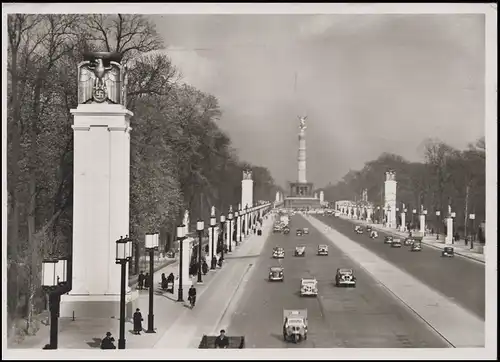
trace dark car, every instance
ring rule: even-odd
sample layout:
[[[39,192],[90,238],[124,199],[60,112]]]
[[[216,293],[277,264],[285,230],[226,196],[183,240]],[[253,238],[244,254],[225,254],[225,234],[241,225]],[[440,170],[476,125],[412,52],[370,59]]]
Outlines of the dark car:
[[[306,247],[304,246],[297,246],[295,249],[295,256],[305,256],[305,251]]]
[[[303,234],[303,230],[301,229],[297,229],[296,232],[296,236],[302,236]]]
[[[454,248],[452,247],[445,247],[443,250],[441,255],[444,257],[453,257],[454,255]]]
[[[271,267],[269,273],[269,280],[272,281],[284,281],[284,271],[283,267],[277,266],[275,267]]]
[[[368,233],[372,231],[374,229],[370,226],[368,226],[367,225],[366,230]]]
[[[283,228],[283,234],[289,234],[290,231],[289,226],[288,228],[287,226]]]
[[[384,243],[387,244],[392,244],[393,240],[393,237],[391,236],[385,236],[384,239]]]
[[[335,284],[337,287],[344,286],[348,286],[355,287],[356,285],[356,278],[354,274],[353,269],[347,268],[338,268],[336,273],[335,280]]]

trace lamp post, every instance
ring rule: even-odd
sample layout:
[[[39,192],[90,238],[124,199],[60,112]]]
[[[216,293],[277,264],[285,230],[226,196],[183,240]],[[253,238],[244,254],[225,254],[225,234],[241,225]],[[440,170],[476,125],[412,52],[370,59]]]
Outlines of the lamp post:
[[[154,252],[158,250],[159,238],[159,233],[153,233],[151,234],[146,234],[145,239],[145,248],[149,255],[149,301],[148,324],[148,328],[146,333],[155,333],[154,326],[154,280],[153,276],[154,272]]]
[[[241,218],[240,237],[240,242],[243,241],[246,234],[245,231],[247,225],[246,224],[246,210],[241,210],[240,212]]]
[[[237,210],[234,215],[235,219],[235,224],[236,238],[235,242],[237,246],[238,240],[238,238],[241,237],[241,219],[239,211]]]
[[[214,257],[214,253],[215,235],[216,219],[215,215],[211,215],[210,221],[211,235],[211,249],[210,262],[211,268],[213,271],[216,267],[216,265],[213,265],[212,261]]]
[[[412,220],[411,224],[412,224],[411,226],[413,229],[414,225],[414,218],[417,211],[418,210],[414,209],[412,211]]]
[[[248,235],[248,223],[249,215],[248,217],[249,210],[248,205],[249,204],[245,205],[245,216],[246,214],[244,221],[245,219],[245,230],[244,234],[245,236]]]
[[[473,245],[475,237],[475,231],[474,227],[475,219],[475,214],[471,214],[470,213],[469,218],[472,222],[472,227],[471,231],[472,231],[470,239],[470,249],[473,249],[474,245]]]
[[[400,211],[399,207],[396,207],[396,228],[398,228],[400,223],[399,220],[400,217],[399,212]]]
[[[50,324],[50,343],[43,348],[46,349],[58,349],[58,322],[60,310],[60,306],[61,294],[68,292],[67,287],[67,260],[63,259],[47,259],[42,262],[42,286],[44,290],[49,296]]]
[[[226,219],[225,215],[221,214],[220,218],[221,230],[222,234],[222,238],[221,257],[221,266],[224,259],[224,249],[225,245],[226,245],[224,240]]]
[[[199,239],[198,244],[198,274],[197,283],[201,284],[203,283],[202,276],[202,247],[202,239],[204,228],[204,223],[202,220],[198,220],[197,225],[197,230]]]
[[[233,218],[232,207],[231,207],[228,214],[229,228],[228,236],[229,244],[229,252],[232,252],[233,231],[232,228],[233,227],[232,222]]]
[[[183,241],[186,237],[185,232],[186,234],[185,228],[187,227],[183,224],[178,226],[177,227],[177,237],[179,244],[179,249],[180,247],[179,254],[179,280],[178,293],[178,297],[177,301],[179,302],[183,302],[183,247]]]
[[[438,209],[436,212],[437,222],[437,227],[436,240],[439,240],[440,228],[440,217],[441,213]]]
[[[120,327],[118,345],[118,349],[125,349],[125,303],[126,281],[126,268],[127,262],[131,261],[132,251],[132,240],[127,236],[124,238],[120,237],[120,239],[116,241],[116,264],[120,264],[121,268],[121,280],[120,303]]]

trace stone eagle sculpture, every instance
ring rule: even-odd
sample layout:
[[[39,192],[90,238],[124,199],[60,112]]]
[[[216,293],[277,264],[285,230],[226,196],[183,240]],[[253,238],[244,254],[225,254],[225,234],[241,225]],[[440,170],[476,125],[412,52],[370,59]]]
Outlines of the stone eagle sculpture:
[[[127,80],[126,67],[120,63],[122,58],[120,53],[98,52],[90,52],[84,54],[84,61],[78,64],[78,104],[99,103],[106,103],[126,105],[126,90]]]

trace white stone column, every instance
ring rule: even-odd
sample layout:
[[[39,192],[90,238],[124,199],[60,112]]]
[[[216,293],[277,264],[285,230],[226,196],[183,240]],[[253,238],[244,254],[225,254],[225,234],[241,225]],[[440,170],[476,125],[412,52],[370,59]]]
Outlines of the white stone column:
[[[77,109],[70,110],[74,117],[73,129],[74,133],[73,210],[73,262],[72,291],[61,298],[61,317],[69,317],[75,312],[76,317],[114,317],[119,306],[120,292],[121,266],[116,264],[116,240],[129,234],[130,148],[130,119],[133,114],[121,105],[103,104],[79,104]],[[127,304],[138,296],[127,287]]]
[[[321,190],[319,196],[320,199],[320,203],[323,204],[324,202],[324,192],[322,191]]]
[[[421,233],[425,233],[425,223],[426,225],[425,215],[426,214],[422,213],[420,215],[420,231]]]
[[[396,197],[397,183],[395,178],[397,174],[393,171],[386,171],[386,179],[384,185],[384,206],[388,212],[387,215],[387,223],[389,227],[396,227],[397,224],[396,219]]]
[[[401,223],[400,230],[401,232],[405,232],[406,230],[406,214],[403,210],[403,212],[401,212]]]
[[[446,220],[447,224],[447,233],[445,241],[446,244],[452,244],[453,242],[453,218],[450,216],[448,216]]]
[[[367,207],[367,221],[371,223],[372,221],[372,212],[373,212],[370,206],[368,209]]]
[[[241,215],[241,211],[240,210],[239,212],[236,224],[236,240],[237,242],[241,242],[242,225],[243,219],[243,215]],[[241,210],[241,208],[239,209]]]
[[[276,193],[276,195],[275,202],[278,203],[279,203],[280,199],[280,194],[278,190]]]
[[[314,195],[314,199],[318,199],[318,193],[315,192]]]

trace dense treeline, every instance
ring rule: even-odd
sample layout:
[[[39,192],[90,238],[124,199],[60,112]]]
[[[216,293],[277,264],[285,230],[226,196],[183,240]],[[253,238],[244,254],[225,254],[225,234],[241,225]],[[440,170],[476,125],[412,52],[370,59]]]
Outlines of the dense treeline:
[[[428,139],[425,144],[425,162],[410,162],[397,155],[385,153],[375,160],[367,162],[362,170],[355,171],[351,170],[337,184],[324,189],[326,200],[349,200],[360,199],[362,190],[368,189],[368,199],[376,206],[383,206],[383,187],[385,179],[385,172],[390,169],[396,171],[398,207],[403,203],[410,210],[415,209],[420,210],[421,205],[428,210],[428,218],[433,224],[436,220],[435,210],[440,210],[442,215],[446,215],[449,204],[456,215],[455,221],[459,232],[463,235],[466,223],[466,215],[472,213],[476,215],[476,226],[485,221],[485,204],[486,200],[485,185],[485,144],[483,137],[463,150],[457,150],[437,139]]]
[[[216,98],[182,82],[178,71],[161,49],[163,44],[153,25],[141,15],[37,15],[15,14],[8,17],[8,87],[8,313],[10,322],[18,317],[27,318],[27,330],[31,329],[33,312],[44,307],[44,296],[40,289],[41,260],[48,256],[60,256],[68,253],[72,233],[73,137],[71,109],[77,107],[77,66],[85,51],[116,51],[122,53],[129,70],[127,108],[133,112],[131,142],[130,234],[140,242],[146,231],[155,230],[167,235],[181,220],[185,209],[191,210],[193,220],[199,216],[207,218],[211,205],[226,211],[230,204],[236,205],[240,199],[242,171],[246,168],[254,169],[255,199],[273,199],[277,189],[268,169],[238,161],[229,137],[217,124],[221,111]]]

